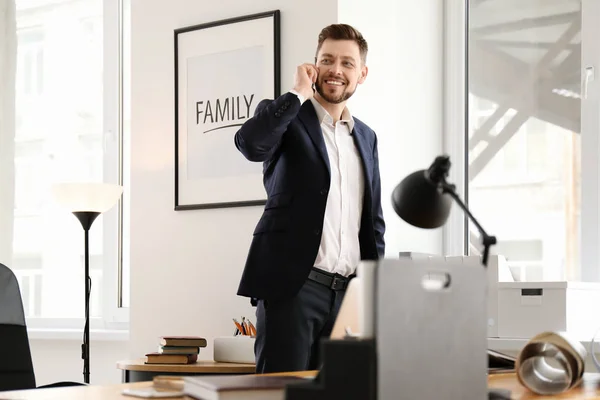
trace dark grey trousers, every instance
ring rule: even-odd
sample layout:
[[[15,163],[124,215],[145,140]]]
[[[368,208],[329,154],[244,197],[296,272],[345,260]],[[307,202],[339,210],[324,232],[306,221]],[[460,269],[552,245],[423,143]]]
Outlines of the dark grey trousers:
[[[342,301],[345,291],[335,291],[317,282],[307,280],[297,295],[291,298],[274,301],[258,300],[256,314],[257,332],[255,344],[256,372],[263,373],[308,370],[318,369],[321,362],[319,355],[320,339],[330,335]]]

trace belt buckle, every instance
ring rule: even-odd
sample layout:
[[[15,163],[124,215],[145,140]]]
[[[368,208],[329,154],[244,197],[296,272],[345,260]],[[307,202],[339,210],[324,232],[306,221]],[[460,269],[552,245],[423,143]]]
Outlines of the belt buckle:
[[[335,275],[333,278],[331,285],[331,289],[336,290],[340,290],[344,289],[344,283],[345,281],[341,276]]]

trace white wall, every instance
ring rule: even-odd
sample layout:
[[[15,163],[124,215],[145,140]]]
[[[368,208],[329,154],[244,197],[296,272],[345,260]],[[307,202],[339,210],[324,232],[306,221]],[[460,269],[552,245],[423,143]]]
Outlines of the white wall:
[[[313,60],[318,32],[322,27],[338,21],[356,23],[366,36],[371,46],[370,59],[371,73],[364,88],[359,89],[352,107],[355,114],[373,127],[379,134],[385,217],[388,225],[387,254],[396,258],[398,250],[439,252],[441,248],[441,233],[419,231],[407,226],[394,215],[389,205],[390,193],[397,182],[410,171],[427,167],[441,147],[441,2],[430,0],[395,9],[395,2],[379,0],[364,3],[341,0],[261,1],[223,0],[217,3],[193,0],[132,0],[132,74],[131,267],[131,326],[130,357],[138,357],[155,349],[158,336],[168,334],[196,334],[206,336],[211,344],[213,337],[232,334],[232,317],[254,316],[248,300],[235,295],[254,227],[261,213],[261,207],[177,212],[173,211],[173,125],[173,29],[215,20],[279,8],[282,13],[282,92],[290,89],[296,64]],[[211,345],[200,358],[212,358]],[[392,24],[385,27],[383,20]]]
[[[81,357],[81,340],[60,340],[30,339],[30,345],[37,386],[64,381],[83,382],[83,361]],[[121,371],[117,369],[116,364],[118,360],[125,360],[129,357],[128,350],[129,345],[127,341],[103,341],[95,340],[94,335],[91,335],[90,348],[90,384],[113,384],[121,382]]]
[[[369,71],[366,81],[357,91],[350,104],[353,114],[373,128],[378,135],[379,143],[380,170],[382,179],[382,202],[386,226],[386,258],[398,258],[398,251],[412,251],[442,254],[442,229],[425,230],[409,226],[396,215],[391,206],[391,193],[398,183],[411,172],[429,167],[434,158],[442,152],[443,20],[443,0],[421,0],[408,6],[409,1],[370,0],[366,3],[362,0],[340,0],[338,6],[339,22],[353,25],[362,33],[369,45],[367,64]]]

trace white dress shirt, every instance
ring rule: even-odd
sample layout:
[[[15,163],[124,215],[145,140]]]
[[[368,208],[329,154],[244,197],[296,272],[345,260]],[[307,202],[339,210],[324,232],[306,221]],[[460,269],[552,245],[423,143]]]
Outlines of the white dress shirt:
[[[327,199],[321,240],[314,266],[325,271],[348,276],[354,273],[360,261],[360,252],[359,235],[364,193],[364,175],[362,161],[355,144],[351,133],[354,127],[354,121],[348,109],[344,109],[341,120],[334,125],[333,119],[329,114],[315,99],[310,98],[314,107],[321,127],[328,155],[331,173],[331,181]],[[293,90],[302,103],[305,99]]]

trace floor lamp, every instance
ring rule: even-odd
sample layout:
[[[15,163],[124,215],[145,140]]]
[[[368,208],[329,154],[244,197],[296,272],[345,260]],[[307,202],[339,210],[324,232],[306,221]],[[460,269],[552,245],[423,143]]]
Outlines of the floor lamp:
[[[89,383],[90,370],[89,341],[89,304],[91,288],[91,280],[89,272],[89,231],[95,219],[102,213],[106,212],[116,204],[121,196],[123,189],[120,185],[100,183],[60,183],[54,185],[52,189],[55,200],[63,207],[72,213],[80,222],[84,231],[84,238],[85,291],[85,322],[82,349],[82,359],[84,360],[83,373],[85,383]]]

